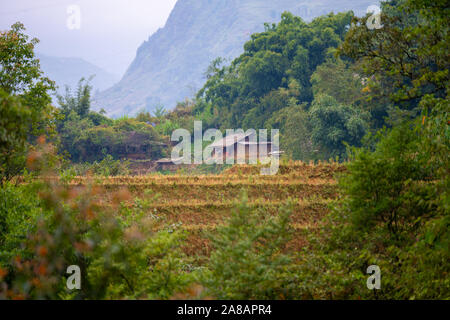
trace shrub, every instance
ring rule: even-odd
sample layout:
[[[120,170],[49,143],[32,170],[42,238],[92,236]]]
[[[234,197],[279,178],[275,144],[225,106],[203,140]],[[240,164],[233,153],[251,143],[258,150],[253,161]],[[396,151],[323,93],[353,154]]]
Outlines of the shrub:
[[[225,225],[217,228],[212,238],[212,243],[215,250],[211,255],[207,271],[204,276],[203,282],[211,295],[219,299],[279,299],[292,297],[296,285],[292,282],[290,270],[291,260],[289,255],[283,252],[291,236],[291,231],[289,225],[291,211],[289,207],[283,208],[277,217],[268,217],[266,212],[250,208],[245,198]]]
[[[159,219],[145,214],[148,204],[142,204],[133,209],[128,209],[120,203],[130,200],[131,194],[125,189],[113,193],[110,207],[102,205],[106,191],[98,187],[90,186],[74,188],[64,183],[53,183],[38,179],[19,186],[8,183],[0,189],[3,200],[0,205],[0,298],[13,299],[103,299],[136,298],[167,299],[190,284],[194,275],[184,271],[182,267],[186,259],[179,249],[183,236],[181,232],[168,227]],[[81,268],[81,290],[70,291],[66,288],[67,266],[76,265]]]
[[[348,163],[348,173],[339,180],[343,197],[335,206],[321,237],[315,238],[313,248],[304,256],[301,271],[304,275],[309,275],[309,292],[313,297],[333,298],[434,299],[449,299],[450,293],[448,275],[450,268],[447,262],[450,256],[449,223],[449,179],[443,168],[448,168],[448,142],[437,137],[446,131],[446,124],[431,117],[427,126],[418,121],[409,122],[379,134],[374,152],[364,149],[354,149],[352,162]],[[382,273],[381,290],[370,291],[366,288],[367,268],[371,265],[378,265]]]
[[[72,164],[67,170],[72,171],[74,175],[79,176],[90,174],[101,176],[117,176],[128,175],[130,171],[129,168],[129,161],[114,160],[111,155],[107,155],[103,160],[99,161],[95,161],[92,163]]]

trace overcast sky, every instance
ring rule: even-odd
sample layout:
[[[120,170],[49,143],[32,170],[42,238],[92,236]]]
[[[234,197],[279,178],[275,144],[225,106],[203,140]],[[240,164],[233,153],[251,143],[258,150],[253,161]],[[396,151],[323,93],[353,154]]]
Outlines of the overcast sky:
[[[0,0],[0,30],[8,29],[15,22],[19,21],[25,24],[28,34],[41,40],[36,51],[49,55],[64,57],[80,57],[103,68],[107,71],[121,76],[134,58],[138,47],[153,33],[159,28],[163,27],[177,0]],[[68,12],[68,7],[75,5],[75,11]],[[81,20],[77,19],[76,9],[79,8]],[[77,29],[77,21],[80,21],[79,29]]]

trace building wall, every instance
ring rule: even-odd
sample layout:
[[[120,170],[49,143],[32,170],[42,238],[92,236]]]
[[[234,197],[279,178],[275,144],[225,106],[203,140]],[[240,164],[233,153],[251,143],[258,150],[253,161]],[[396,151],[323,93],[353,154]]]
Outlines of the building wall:
[[[264,146],[258,144],[256,147],[252,147],[257,150],[252,150],[252,148],[250,145],[245,145],[244,148],[245,154],[244,158],[247,162],[249,160],[251,155],[256,156],[257,160],[261,157]],[[234,145],[234,154],[235,163],[238,159],[238,156],[240,156],[238,153],[238,143],[237,143],[235,144]],[[223,158],[223,162],[225,163],[227,155],[227,148],[222,148],[221,153]],[[267,147],[266,158],[271,151],[272,153],[272,145],[268,143]],[[218,153],[217,155],[215,151],[213,153],[213,157],[217,156],[221,156]],[[252,153],[250,152],[253,151]]]

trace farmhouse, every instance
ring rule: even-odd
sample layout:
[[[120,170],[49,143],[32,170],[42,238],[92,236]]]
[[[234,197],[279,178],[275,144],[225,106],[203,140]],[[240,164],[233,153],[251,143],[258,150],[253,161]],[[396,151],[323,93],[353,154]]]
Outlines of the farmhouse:
[[[224,138],[214,142],[208,147],[213,148],[212,155],[213,158],[223,157],[223,162],[228,157],[234,158],[235,161],[239,160],[260,159],[264,157],[268,157],[273,150],[273,143],[266,141],[257,141],[257,137],[255,132],[251,133],[239,133],[228,135]]]
[[[183,158],[175,159],[164,158],[157,161],[156,162],[156,169],[159,170],[173,170],[182,162]]]

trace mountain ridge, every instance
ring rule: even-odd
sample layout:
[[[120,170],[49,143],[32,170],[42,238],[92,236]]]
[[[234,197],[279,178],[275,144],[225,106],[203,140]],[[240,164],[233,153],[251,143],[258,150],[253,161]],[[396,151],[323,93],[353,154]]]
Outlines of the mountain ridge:
[[[230,60],[242,53],[244,43],[249,40],[251,34],[263,31],[265,22],[278,23],[282,12],[289,11],[307,21],[324,13],[346,11],[353,9],[356,14],[364,14],[366,9],[373,1],[339,1],[321,0],[317,1],[281,0],[277,1],[259,0],[178,0],[164,27],[159,29],[153,34],[139,47],[135,58],[120,81],[112,87],[96,95],[94,101],[94,106],[105,109],[109,115],[115,117],[134,114],[141,110],[153,111],[156,106],[162,105],[168,109],[175,107],[176,103],[192,96],[205,82],[204,74],[211,61],[219,56]]]
[[[104,90],[113,85],[119,80],[119,77],[110,73],[99,67],[81,58],[71,57],[63,57],[49,56],[38,52],[37,57],[40,61],[41,68],[46,76],[52,80],[55,81],[58,88],[57,90],[59,94],[63,94],[65,90],[66,85],[74,89],[77,85],[79,80],[83,77],[87,79],[92,76],[94,76],[91,82],[94,90]]]

